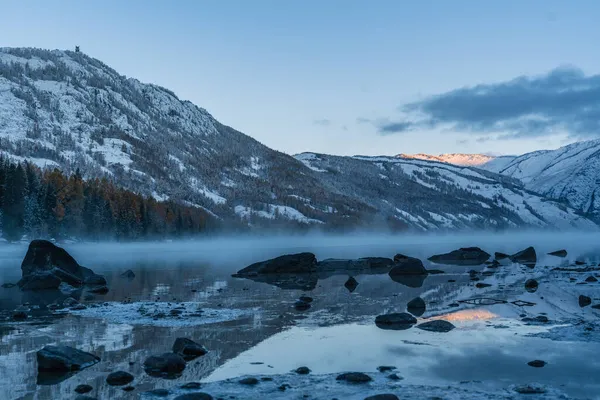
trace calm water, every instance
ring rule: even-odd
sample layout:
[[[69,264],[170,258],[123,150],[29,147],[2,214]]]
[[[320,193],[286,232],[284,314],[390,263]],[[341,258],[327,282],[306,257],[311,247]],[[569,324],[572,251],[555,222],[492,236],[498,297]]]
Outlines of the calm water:
[[[541,303],[532,308],[509,305],[448,307],[449,303],[479,294],[466,272],[472,267],[433,266],[447,273],[429,276],[421,287],[410,287],[391,280],[387,275],[356,275],[359,285],[352,294],[343,286],[349,274],[321,277],[312,291],[287,290],[268,284],[229,277],[234,272],[255,261],[291,252],[313,251],[319,259],[393,255],[400,252],[425,259],[429,255],[476,244],[488,251],[514,252],[534,244],[539,254],[567,247],[570,259],[599,255],[597,237],[568,235],[411,237],[265,238],[261,239],[127,245],[64,245],[80,263],[107,277],[110,292],[81,302],[89,306],[87,310],[69,312],[49,317],[44,312],[24,323],[0,322],[0,399],[53,399],[74,397],[74,387],[83,383],[93,385],[96,398],[136,398],[141,391],[157,388],[167,388],[193,381],[214,381],[249,374],[281,374],[306,364],[317,374],[354,370],[374,372],[379,365],[394,365],[407,384],[446,385],[465,381],[482,388],[503,388],[511,384],[536,382],[554,385],[573,397],[600,398],[600,381],[591,378],[600,374],[600,360],[589,355],[600,353],[598,341],[555,341],[526,335],[547,331],[546,326],[529,326],[519,322],[519,314],[545,312],[552,319],[552,308]],[[55,385],[37,385],[35,352],[45,345],[59,343],[96,353],[103,361]],[[383,331],[373,325],[375,315],[404,310],[407,302],[420,294],[427,300],[428,312],[423,316],[450,319],[458,328],[445,334],[417,330]],[[173,381],[149,377],[141,367],[149,355],[169,351],[176,337],[190,338],[210,349],[208,354],[189,363],[181,377]],[[64,299],[59,295],[44,297],[34,293],[0,288],[0,309],[4,317],[19,304],[43,305]],[[521,277],[506,266],[488,279],[495,284],[485,295],[508,300],[520,299],[522,286],[510,286]],[[0,251],[0,282],[17,282],[26,246],[6,245]],[[121,369],[134,374],[136,391],[128,393],[105,384],[106,374]],[[154,320],[141,316],[139,306],[158,312],[183,307],[185,317]],[[305,293],[315,298],[311,310],[300,312],[293,308],[294,301]],[[525,364],[533,359],[544,359],[549,365],[538,370]],[[538,265],[556,265],[567,261],[544,257]],[[132,281],[119,277],[128,268],[137,275]],[[583,317],[597,322],[599,316],[590,312]],[[199,309],[203,310],[202,316],[188,316]]]

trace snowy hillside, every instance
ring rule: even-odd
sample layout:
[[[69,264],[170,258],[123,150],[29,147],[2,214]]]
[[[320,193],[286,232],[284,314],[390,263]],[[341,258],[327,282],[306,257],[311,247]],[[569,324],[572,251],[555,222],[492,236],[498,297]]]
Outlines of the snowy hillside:
[[[296,156],[316,171],[320,171],[324,182],[337,190],[355,194],[361,200],[380,210],[398,223],[415,226],[424,230],[473,227],[472,226],[501,228],[523,226],[570,228],[592,228],[594,224],[585,218],[579,216],[563,204],[545,199],[535,193],[525,190],[519,181],[478,169],[422,160],[412,160],[394,157],[340,157],[309,153]]]
[[[534,226],[589,226],[590,222],[582,219],[562,206],[522,191],[517,181],[494,174],[444,164],[399,158],[367,159],[302,154],[294,157],[272,150],[253,139],[217,121],[205,110],[187,101],[180,100],[169,90],[122,76],[101,62],[84,54],[70,51],[2,48],[0,52],[0,151],[16,160],[29,160],[44,168],[58,168],[70,174],[79,169],[84,178],[106,177],[122,187],[162,200],[170,200],[205,210],[220,220],[256,227],[305,227],[344,228],[382,225],[410,229]]]
[[[538,192],[548,197],[565,201],[580,212],[588,213],[596,219],[600,219],[600,140],[580,142],[553,150],[537,151],[513,158],[502,164],[488,163],[480,167],[485,169],[519,179],[531,190]]]
[[[416,159],[441,162],[463,166],[478,166],[493,161],[496,157],[482,154],[473,154],[453,153],[434,155],[420,153],[418,154],[400,154],[396,157],[407,159]]]

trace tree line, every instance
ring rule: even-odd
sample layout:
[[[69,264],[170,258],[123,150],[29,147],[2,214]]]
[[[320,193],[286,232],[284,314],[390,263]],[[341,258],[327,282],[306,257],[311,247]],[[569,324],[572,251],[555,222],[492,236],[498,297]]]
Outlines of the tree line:
[[[0,155],[0,223],[3,238],[9,241],[38,238],[64,239],[69,238],[96,240],[133,240],[167,238],[194,235],[216,229],[216,220],[202,209],[169,201],[161,202],[118,187],[107,178],[84,180],[78,169],[72,176],[66,176],[59,170],[42,170],[30,162],[14,162]]]

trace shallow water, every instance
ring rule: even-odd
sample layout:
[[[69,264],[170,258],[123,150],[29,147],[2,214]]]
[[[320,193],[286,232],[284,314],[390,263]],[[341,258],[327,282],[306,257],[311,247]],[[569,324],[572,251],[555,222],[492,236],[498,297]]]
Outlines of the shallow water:
[[[170,388],[192,381],[212,382],[253,374],[284,374],[305,364],[317,375],[353,370],[374,373],[379,365],[394,365],[406,385],[467,385],[483,390],[494,390],[514,384],[537,382],[554,386],[568,395],[580,398],[599,398],[600,382],[590,378],[600,374],[600,359],[589,354],[600,354],[600,343],[577,326],[576,320],[598,325],[599,310],[579,309],[574,292],[584,290],[597,302],[600,292],[592,286],[555,286],[553,280],[568,281],[543,267],[565,265],[581,256],[597,262],[600,242],[590,235],[513,235],[422,237],[359,236],[234,239],[193,242],[115,245],[73,244],[63,246],[81,263],[106,276],[111,291],[92,300],[80,300],[88,309],[34,317],[25,322],[0,321],[0,398],[54,399],[75,397],[74,388],[81,383],[93,385],[96,398],[136,398],[140,392],[156,388]],[[421,287],[409,287],[391,280],[387,274],[354,276],[360,284],[352,294],[343,286],[349,275],[344,273],[321,278],[312,291],[286,290],[268,284],[233,278],[232,273],[255,261],[291,252],[313,251],[319,259],[376,256],[391,257],[398,252],[423,258],[464,246],[479,246],[488,251],[514,252],[533,244],[541,259],[534,271],[516,265],[499,267],[493,276],[481,278],[494,286],[484,289],[475,288],[467,273],[472,267],[430,265],[446,274],[429,276]],[[99,355],[103,361],[55,385],[37,385],[35,352],[46,344],[66,344]],[[141,365],[149,355],[169,351],[176,337],[189,337],[210,349],[208,354],[189,363],[181,377],[172,381],[146,376]],[[419,322],[429,318],[445,318],[458,327],[449,333],[435,333],[418,330],[392,331],[379,330],[372,321],[377,314],[404,311],[407,301],[422,295],[429,307]],[[6,245],[0,252],[0,283],[17,281],[20,277],[19,264],[26,251],[26,245]],[[46,305],[62,298],[0,288],[0,311],[6,314],[22,303]],[[512,304],[448,307],[451,302],[482,296],[510,301],[521,299],[537,303],[532,307],[518,307]],[[106,374],[120,369],[135,375],[134,392],[127,393],[104,382]],[[541,337],[559,323],[575,328],[578,334],[553,340]],[[531,275],[549,282],[534,294],[522,292],[522,280]],[[182,306],[183,316],[154,319],[140,314],[140,306],[154,314]],[[520,320],[519,314],[535,315],[546,313],[552,324],[528,325]],[[295,311],[292,304],[302,293],[314,298],[313,305],[308,311]],[[568,261],[541,255],[562,248],[569,250]],[[530,368],[526,362],[539,358],[549,363],[543,368]],[[119,276],[125,269],[132,269],[137,276],[131,281]]]

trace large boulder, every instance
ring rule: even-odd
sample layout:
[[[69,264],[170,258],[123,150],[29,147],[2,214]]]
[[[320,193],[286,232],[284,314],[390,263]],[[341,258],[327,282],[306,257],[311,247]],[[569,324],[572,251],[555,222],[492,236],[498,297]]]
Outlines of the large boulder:
[[[173,353],[164,353],[164,354],[152,356],[145,360],[143,366],[146,373],[151,376],[167,378],[175,378],[179,376],[186,367],[185,360],[180,355]]]
[[[336,270],[340,270],[344,271],[351,270],[386,269],[388,269],[393,265],[394,261],[392,259],[381,257],[365,257],[367,258],[351,259],[328,259],[318,262],[317,264],[319,271]]]
[[[410,301],[407,305],[407,311],[413,315],[417,317],[421,316],[425,313],[426,309],[426,304],[422,298],[421,297],[417,297]]]
[[[394,258],[394,265],[388,274],[392,280],[409,287],[415,288],[423,286],[424,281],[428,275],[428,272],[423,265],[422,261],[416,258],[406,256],[398,253]]]
[[[410,328],[417,323],[417,319],[411,315],[407,313],[391,313],[377,316],[375,320],[375,325],[381,329],[390,330],[405,330]]]
[[[33,240],[30,244],[27,252],[21,264],[22,278],[18,283],[19,287],[23,290],[31,290],[56,289],[63,282],[73,286],[80,286],[84,284],[95,285],[106,285],[106,280],[100,275],[95,274],[91,269],[80,266],[76,261],[66,250],[53,244],[52,242],[44,240]]]
[[[187,361],[191,360],[200,356],[204,355],[208,352],[205,347],[189,339],[180,337],[176,339],[174,344],[172,348],[173,352],[181,356]]]
[[[479,265],[485,263],[490,258],[490,254],[477,247],[469,247],[467,248],[461,248],[448,253],[435,255],[428,258],[429,261],[439,264],[456,265],[468,266],[471,265]]]
[[[90,353],[84,352],[68,346],[46,346],[36,353],[37,362],[39,371],[61,372],[78,371],[91,366],[99,362],[100,358]]]
[[[285,274],[308,273],[317,272],[317,263],[316,256],[312,253],[305,252],[296,254],[285,255],[268,260],[255,263],[239,271],[232,276],[237,277],[242,277],[253,276],[261,274]]]
[[[537,259],[536,250],[531,246],[510,256],[510,259],[512,262],[522,264],[531,267],[535,266]]]

